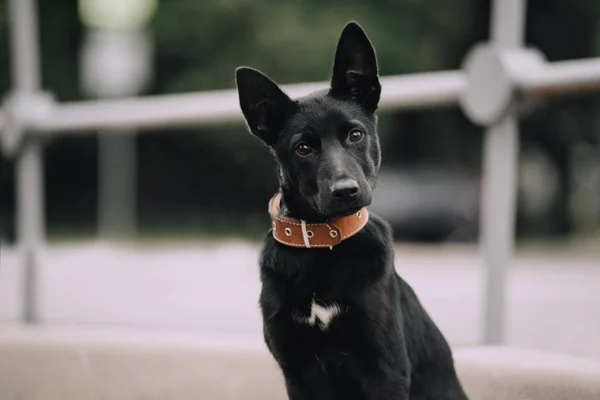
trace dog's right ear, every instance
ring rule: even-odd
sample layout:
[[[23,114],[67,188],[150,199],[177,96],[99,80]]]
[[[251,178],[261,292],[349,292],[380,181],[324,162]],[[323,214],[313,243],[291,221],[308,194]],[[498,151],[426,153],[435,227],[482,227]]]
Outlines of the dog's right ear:
[[[238,90],[239,100],[240,106],[249,128],[250,132],[259,138],[268,146],[272,146],[276,143],[279,132],[282,128],[285,121],[290,115],[293,110],[295,103],[269,78],[257,70],[247,67],[240,67],[236,69],[236,82]]]

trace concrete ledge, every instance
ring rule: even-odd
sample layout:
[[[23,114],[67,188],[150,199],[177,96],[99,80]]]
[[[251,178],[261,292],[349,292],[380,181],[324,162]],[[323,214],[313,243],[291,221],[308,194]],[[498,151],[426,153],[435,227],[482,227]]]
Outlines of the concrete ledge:
[[[287,399],[280,372],[261,341],[241,337],[227,336],[137,333],[127,333],[112,331],[88,331],[44,328],[35,330],[10,328],[0,331],[0,398],[4,400],[85,400],[89,399],[132,400],[176,400],[201,399],[232,400],[247,399],[274,400]],[[600,400],[600,362],[540,351],[499,347],[455,348],[456,365],[466,389],[473,400]]]
[[[600,362],[593,360],[538,350],[491,346],[455,349],[455,364],[461,380],[472,400],[593,400],[600,400]]]

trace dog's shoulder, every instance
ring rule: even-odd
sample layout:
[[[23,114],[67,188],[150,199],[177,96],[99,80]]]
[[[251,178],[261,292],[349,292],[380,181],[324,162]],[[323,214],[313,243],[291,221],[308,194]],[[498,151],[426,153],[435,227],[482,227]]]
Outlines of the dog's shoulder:
[[[387,246],[391,246],[393,242],[393,232],[390,224],[376,214],[369,212],[369,223],[365,227],[364,231],[368,235],[370,240],[376,240]]]

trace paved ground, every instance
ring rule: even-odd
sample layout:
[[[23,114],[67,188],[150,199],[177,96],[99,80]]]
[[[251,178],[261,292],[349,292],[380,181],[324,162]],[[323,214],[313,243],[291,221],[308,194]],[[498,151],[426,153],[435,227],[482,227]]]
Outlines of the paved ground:
[[[257,303],[259,284],[256,263],[258,249],[252,244],[230,243],[218,246],[200,245],[193,246],[131,247],[101,243],[87,245],[54,246],[43,251],[39,286],[41,315],[45,323],[53,325],[120,326],[137,329],[188,332],[204,332],[243,335],[252,340],[260,340],[261,324]],[[507,327],[507,340],[509,344],[550,349],[580,355],[600,358],[600,254],[570,254],[559,251],[518,253],[509,280]],[[396,263],[398,271],[414,287],[425,306],[452,343],[456,345],[477,343],[480,339],[484,274],[479,256],[473,248],[400,246],[397,250]],[[2,248],[0,252],[0,322],[10,324],[18,318],[20,289],[19,258],[14,249]]]

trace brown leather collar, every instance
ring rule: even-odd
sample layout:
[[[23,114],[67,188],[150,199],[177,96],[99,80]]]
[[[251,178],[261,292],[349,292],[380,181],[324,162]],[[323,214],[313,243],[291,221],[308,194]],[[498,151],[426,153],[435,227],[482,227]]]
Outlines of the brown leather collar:
[[[269,203],[269,211],[272,221],[272,229],[273,237],[279,242],[286,245],[294,247],[315,248],[331,248],[359,232],[368,222],[369,216],[367,209],[363,208],[354,214],[347,216],[333,219],[325,223],[307,223],[304,221],[280,215],[280,211],[281,191],[272,197]]]

